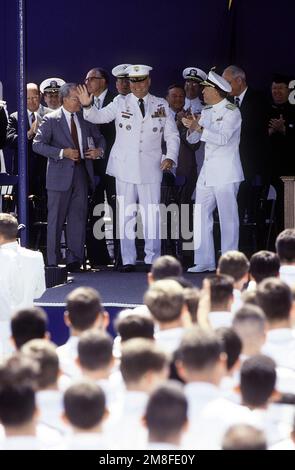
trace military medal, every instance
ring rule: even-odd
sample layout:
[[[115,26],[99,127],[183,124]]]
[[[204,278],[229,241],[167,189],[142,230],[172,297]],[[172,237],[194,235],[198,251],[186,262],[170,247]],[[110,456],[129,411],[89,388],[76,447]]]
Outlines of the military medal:
[[[131,130],[131,126],[129,125],[127,125],[126,128],[128,131]]]

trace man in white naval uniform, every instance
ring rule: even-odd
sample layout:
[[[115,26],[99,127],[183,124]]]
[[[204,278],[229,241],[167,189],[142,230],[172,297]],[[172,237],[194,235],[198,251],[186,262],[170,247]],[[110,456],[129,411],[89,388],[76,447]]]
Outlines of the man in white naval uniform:
[[[205,141],[205,160],[197,183],[194,228],[195,266],[187,271],[192,272],[215,271],[215,256],[213,234],[213,212],[217,204],[219,214],[221,237],[221,248],[222,254],[230,250],[237,250],[239,238],[239,222],[237,202],[236,198],[240,182],[244,179],[239,152],[239,147],[241,123],[241,117],[239,109],[227,100],[226,96],[231,90],[231,86],[225,79],[213,72],[209,72],[208,79],[202,83],[204,87],[203,94],[207,105],[203,110],[200,118],[192,119],[183,118],[183,122],[189,129],[188,142],[194,143],[200,140]]]
[[[188,67],[183,70],[183,77],[185,80],[185,87],[184,85],[186,95],[184,109],[186,113],[200,114],[204,107],[204,105],[199,96],[200,96],[201,92],[200,87],[200,82],[207,79],[207,74],[203,70],[196,67]],[[204,152],[205,142],[200,142],[200,146],[196,149],[195,153],[195,157],[197,166],[197,175],[199,175],[203,164],[204,158]]]
[[[80,86],[79,95],[81,103],[84,108],[84,118],[94,123],[105,123],[115,120],[116,128],[116,139],[112,148],[106,172],[116,178],[116,190],[119,203],[120,217],[120,240],[123,265],[121,272],[129,272],[134,270],[136,262],[135,233],[134,229],[136,220],[134,207],[138,199],[143,212],[142,216],[145,241],[145,262],[148,266],[160,255],[161,241],[160,243],[158,206],[160,201],[160,189],[163,170],[168,170],[177,165],[177,158],[179,150],[179,136],[175,122],[170,113],[168,104],[165,99],[159,98],[149,94],[150,82],[149,72],[151,67],[144,65],[133,65],[125,69],[130,81],[131,93],[125,97],[119,96],[105,108],[99,110],[91,105],[91,100],[85,87]],[[161,145],[163,137],[166,142],[167,148],[167,154],[163,157]]]
[[[200,83],[207,79],[207,74],[202,70],[198,68],[194,67],[188,67],[183,70],[183,77],[185,80],[185,85],[184,87],[186,96],[184,109],[187,111],[188,110],[195,114],[200,114],[204,106],[200,98]]]

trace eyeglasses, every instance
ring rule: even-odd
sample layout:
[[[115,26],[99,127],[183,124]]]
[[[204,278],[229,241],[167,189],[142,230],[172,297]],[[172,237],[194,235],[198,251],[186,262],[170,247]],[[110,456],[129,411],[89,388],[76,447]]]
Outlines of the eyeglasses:
[[[93,80],[100,80],[105,78],[102,77],[89,77],[85,78],[84,82],[90,81]]]

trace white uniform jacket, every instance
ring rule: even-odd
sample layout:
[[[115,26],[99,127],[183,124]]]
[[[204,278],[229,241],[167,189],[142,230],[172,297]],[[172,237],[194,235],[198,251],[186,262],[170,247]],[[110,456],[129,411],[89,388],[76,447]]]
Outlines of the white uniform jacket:
[[[195,131],[188,136],[187,140],[191,143],[195,143],[200,140],[205,142],[205,156],[202,170],[206,186],[218,186],[231,183],[235,183],[243,181],[244,177],[240,159],[239,150],[241,123],[241,115],[238,108],[227,100],[223,99],[222,101],[212,106],[206,106],[202,111],[199,123],[203,128],[203,132],[201,133]]]
[[[12,258],[9,264],[6,268],[8,272],[14,274],[13,284],[10,287],[10,293],[9,302],[11,311],[17,310],[23,308],[33,307],[33,300],[39,298],[46,291],[45,278],[45,271],[42,253],[21,247],[17,242],[12,242],[10,243],[6,243],[1,246],[1,253],[6,256],[9,261],[8,256]],[[5,268],[4,264],[1,268]]]
[[[98,110],[95,106],[83,110],[84,118],[88,121],[99,124],[115,120],[116,130],[116,139],[111,151],[107,167],[107,173],[117,178],[121,181],[134,184],[160,183],[162,179],[162,172],[160,168],[161,161],[165,158],[172,159],[177,166],[179,147],[179,135],[175,122],[170,113],[168,103],[164,99],[148,94],[146,98],[145,116],[143,119],[138,103],[138,99],[131,93],[124,97],[118,96],[107,106]],[[167,155],[162,156],[162,137],[166,141],[167,149]]]

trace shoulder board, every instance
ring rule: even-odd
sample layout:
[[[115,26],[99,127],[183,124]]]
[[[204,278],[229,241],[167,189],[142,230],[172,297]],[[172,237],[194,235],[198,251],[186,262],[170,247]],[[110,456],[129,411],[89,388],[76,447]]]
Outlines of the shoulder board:
[[[212,107],[212,105],[207,105],[202,109],[205,110],[213,108]]]
[[[225,107],[228,109],[233,110],[234,110],[238,107],[236,105],[232,103],[228,103]]]

